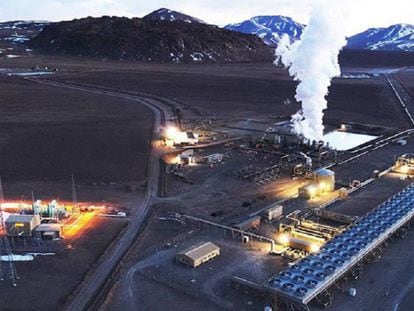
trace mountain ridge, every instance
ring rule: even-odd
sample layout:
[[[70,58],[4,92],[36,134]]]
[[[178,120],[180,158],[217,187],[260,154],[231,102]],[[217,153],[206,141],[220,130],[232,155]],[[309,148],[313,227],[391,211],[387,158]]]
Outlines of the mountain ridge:
[[[189,63],[240,62],[256,62],[271,61],[273,57],[271,48],[265,45],[260,39],[253,35],[239,33],[220,28],[216,26],[199,23],[190,23],[180,20],[172,22],[134,18],[104,16],[99,18],[85,18],[51,24],[47,26],[35,37],[29,41],[30,47],[46,53],[82,56],[104,59],[110,59],[151,62]]]
[[[261,15],[259,16],[255,16],[247,20],[238,23],[226,25],[224,28],[234,31],[245,33],[254,34],[260,38],[268,45],[273,46],[277,46],[278,43],[283,35],[288,35],[292,41],[298,40],[303,32],[305,26],[295,21],[290,17],[279,15]]]
[[[370,28],[362,32],[348,38],[348,43],[347,47],[355,49],[380,50],[397,51],[414,51],[414,25],[401,23],[388,26],[389,27]]]

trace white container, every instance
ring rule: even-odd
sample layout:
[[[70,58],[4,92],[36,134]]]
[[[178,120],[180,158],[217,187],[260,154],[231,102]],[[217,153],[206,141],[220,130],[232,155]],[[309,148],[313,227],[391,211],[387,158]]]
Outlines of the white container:
[[[265,213],[266,219],[269,221],[276,219],[278,219],[282,217],[283,213],[283,206],[281,205],[276,205],[276,206],[269,208]]]

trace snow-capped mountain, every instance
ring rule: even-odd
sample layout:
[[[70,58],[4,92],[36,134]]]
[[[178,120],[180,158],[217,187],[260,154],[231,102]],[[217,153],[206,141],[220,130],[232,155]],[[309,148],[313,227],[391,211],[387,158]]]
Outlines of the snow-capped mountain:
[[[43,28],[50,23],[46,21],[9,21],[7,22],[0,22],[0,40],[8,41],[12,43],[23,43],[29,40],[40,32]]]
[[[231,30],[244,33],[253,34],[259,37],[267,44],[273,46],[277,45],[281,37],[285,34],[289,36],[292,41],[299,39],[302,33],[305,26],[293,20],[292,18],[283,16],[256,16],[248,20],[235,24],[230,24],[225,26],[225,28]]]
[[[404,24],[397,24],[384,28],[372,28],[348,38],[348,43],[346,47],[356,49],[380,50],[399,51],[414,51],[414,25]]]
[[[161,8],[143,17],[143,19],[147,21],[151,20],[155,20],[172,21],[170,22],[177,21],[183,21],[187,23],[195,23],[193,22],[201,23],[205,23],[205,22],[199,19],[182,13],[164,8]]]

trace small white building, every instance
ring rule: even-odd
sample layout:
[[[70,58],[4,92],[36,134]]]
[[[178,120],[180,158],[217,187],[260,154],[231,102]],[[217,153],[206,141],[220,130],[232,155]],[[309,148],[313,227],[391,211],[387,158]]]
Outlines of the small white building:
[[[52,240],[59,239],[61,236],[62,230],[62,226],[59,224],[53,223],[49,223],[51,224],[41,224],[36,227],[33,231],[33,236],[40,239],[45,240]]]
[[[204,157],[206,163],[209,164],[213,164],[222,162],[224,157],[224,154],[219,153],[215,153]]]
[[[280,219],[283,215],[283,206],[278,204],[274,205],[274,204],[268,208],[265,212],[264,215],[266,219],[266,220],[271,221],[276,219]]]
[[[195,245],[176,254],[176,261],[180,262],[190,266],[194,268],[220,255],[220,247],[211,242],[202,242]]]
[[[31,236],[34,228],[40,224],[40,219],[39,215],[29,215],[11,214],[5,222],[6,230],[8,236]]]
[[[194,150],[192,149],[191,149],[183,151],[179,156],[180,160],[180,163],[187,164],[191,164],[195,163]]]

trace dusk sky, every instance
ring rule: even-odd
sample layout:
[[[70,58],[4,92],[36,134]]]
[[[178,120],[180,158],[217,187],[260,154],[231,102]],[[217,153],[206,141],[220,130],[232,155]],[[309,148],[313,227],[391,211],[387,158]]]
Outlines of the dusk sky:
[[[196,0],[63,0],[0,0],[0,21],[17,20],[47,20],[52,21],[67,20],[89,16],[114,15],[118,16],[139,17],[159,8],[164,7],[182,12],[199,18],[207,22],[221,26],[242,21],[256,15],[284,15],[289,16],[302,23],[307,23],[313,5],[317,2],[326,0]],[[339,9],[343,10],[349,21],[346,32],[350,35],[364,30],[370,27],[383,27],[398,23],[414,24],[414,0],[350,0],[346,1],[340,0],[328,0],[327,4],[332,6],[332,10]],[[346,8],[339,8],[344,2],[348,3]]]

